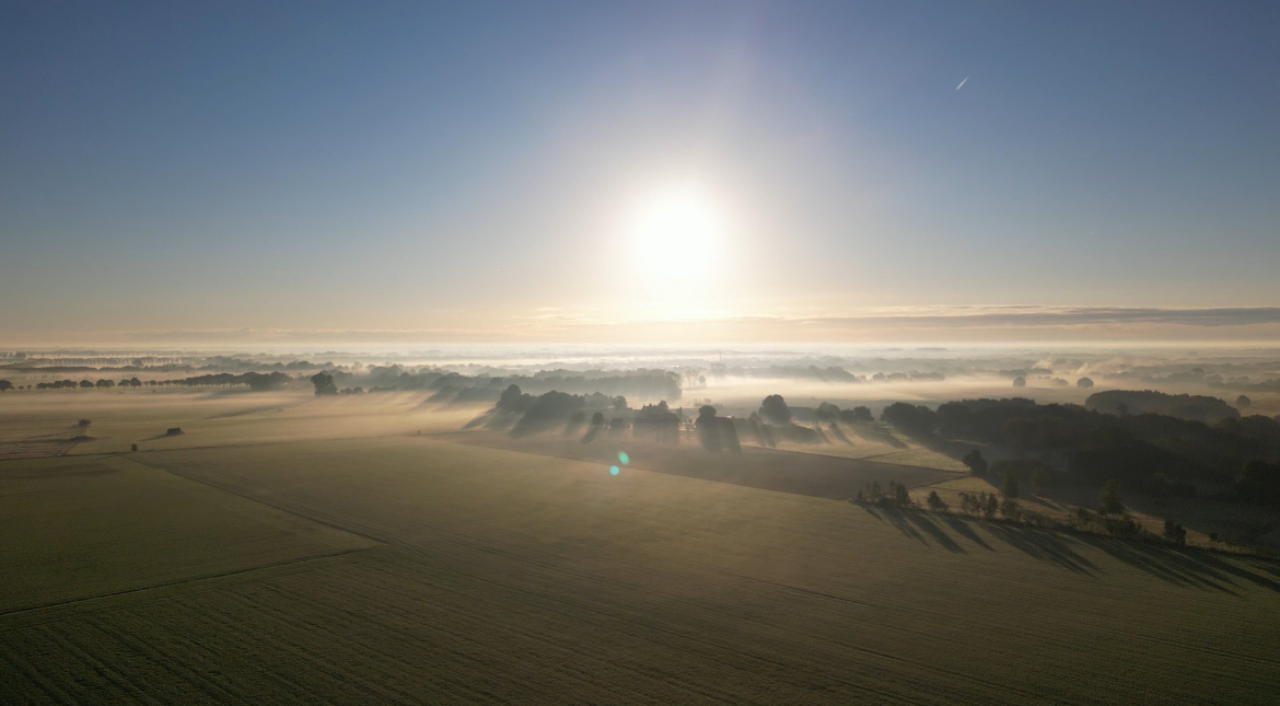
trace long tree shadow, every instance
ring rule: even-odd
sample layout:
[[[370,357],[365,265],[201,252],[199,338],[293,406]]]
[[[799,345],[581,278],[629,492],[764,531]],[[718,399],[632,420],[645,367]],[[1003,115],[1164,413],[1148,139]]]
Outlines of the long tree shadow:
[[[957,516],[858,504],[869,514],[882,521],[887,521],[906,536],[930,546],[926,536],[953,553],[966,553],[966,549],[954,540],[942,524],[961,537],[990,551],[993,547],[973,529],[977,524],[991,537],[1038,560],[1048,562],[1084,576],[1096,577],[1104,571],[1080,550],[1094,549],[1158,579],[1184,587],[1217,591],[1237,595],[1240,587],[1248,583],[1280,594],[1280,564],[1263,559],[1223,557],[1206,550],[1109,537],[1085,533],[1072,533]]]
[[[1186,553],[1172,550],[1157,546],[1098,536],[1084,536],[1084,541],[1113,557],[1150,575],[1173,584],[1216,590],[1232,594],[1236,593],[1232,587],[1236,583],[1221,572],[1191,560]]]
[[[868,504],[859,504],[863,509],[877,519],[888,521],[905,535],[929,545],[922,532],[933,538],[941,546],[954,553],[968,552],[948,534],[943,524],[964,538],[989,551],[994,549],[969,526],[974,521],[951,515],[937,515],[933,513],[872,506]],[[1042,530],[1018,527],[1008,527],[995,523],[983,523],[986,530],[994,537],[1035,558],[1051,562],[1078,573],[1092,576],[1098,570],[1094,564],[1071,547],[1069,537]]]
[[[867,504],[858,504],[865,512],[882,521],[888,521],[903,534],[928,546],[930,542],[924,537],[925,533],[944,548],[954,553],[962,553],[966,552],[929,514],[902,510],[890,507],[878,507]]]
[[[1274,576],[1280,577],[1280,564],[1275,564],[1269,563],[1258,568]]]
[[[924,513],[910,512],[902,512],[904,519],[926,533],[936,541],[944,548],[954,553],[966,553],[966,550],[953,540],[943,528],[938,525],[930,515]]]
[[[1095,564],[1076,550],[1075,546],[1080,546],[1075,539],[1070,536],[1042,529],[1010,526],[987,521],[983,526],[988,533],[1012,547],[1034,558],[1052,563],[1076,573],[1088,576],[1094,576],[1100,571]]]
[[[860,423],[851,425],[851,429],[860,437],[864,440],[873,443],[885,445],[901,449],[905,449],[909,446],[904,443],[887,431],[871,424]]]
[[[1274,592],[1280,592],[1280,583],[1264,574],[1280,575],[1275,565],[1268,561],[1249,558],[1225,558],[1208,551],[1115,540],[1100,537],[1093,539],[1103,551],[1146,571],[1172,582],[1203,586],[1232,593],[1243,581]]]
[[[945,524],[958,534],[976,544],[989,551],[995,551],[992,547],[977,534],[973,530],[966,521],[951,515],[943,515],[942,517]]]
[[[928,541],[913,527],[905,520],[901,511],[884,508],[878,508],[872,505],[859,503],[858,506],[878,520],[887,521],[906,536],[916,540],[928,546]]]

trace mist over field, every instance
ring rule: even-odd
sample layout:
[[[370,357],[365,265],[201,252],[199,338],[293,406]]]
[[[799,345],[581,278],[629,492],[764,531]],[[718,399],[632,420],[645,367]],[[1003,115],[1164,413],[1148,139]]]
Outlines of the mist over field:
[[[438,385],[471,386],[496,379],[518,380],[531,389],[624,394],[640,402],[703,400],[739,404],[777,393],[803,400],[879,404],[900,401],[937,404],[962,397],[1028,397],[1047,402],[1082,403],[1091,394],[1105,390],[1154,390],[1231,398],[1249,395],[1257,412],[1271,410],[1280,391],[1280,349],[1099,349],[865,348],[840,350],[817,348],[741,347],[720,349],[587,347],[540,348],[452,346],[446,349],[252,351],[57,349],[0,352],[0,374],[22,388],[69,380],[74,383],[137,378],[151,391],[167,389],[153,384],[187,382],[172,389],[208,388],[226,392],[252,390],[245,374],[288,376],[288,381],[262,384],[271,388],[312,389],[302,379],[324,369],[336,374],[341,387],[370,391],[412,389],[402,375],[453,376]]]
[[[862,0],[492,0],[480,3],[93,3],[8,0],[0,15],[0,706],[567,705],[1276,706],[1280,699],[1280,2],[903,3]]]

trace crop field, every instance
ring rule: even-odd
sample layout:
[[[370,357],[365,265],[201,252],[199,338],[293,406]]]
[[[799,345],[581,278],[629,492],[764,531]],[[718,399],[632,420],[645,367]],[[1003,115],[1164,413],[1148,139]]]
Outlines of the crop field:
[[[595,463],[608,467],[619,463],[619,452],[626,453],[634,468],[767,489],[843,500],[852,498],[872,480],[885,486],[892,480],[912,487],[956,478],[958,473],[920,466],[905,466],[818,453],[744,446],[741,454],[729,453],[709,454],[692,442],[676,445],[656,444],[629,438],[599,438],[590,443],[583,443],[578,439],[547,435],[516,439],[504,434],[485,432],[458,432],[437,435],[442,439],[456,442]]]
[[[63,445],[81,433],[90,437],[68,449],[71,454],[128,452],[134,443],[142,450],[197,448],[235,444],[413,434],[419,432],[457,430],[478,412],[469,408],[441,409],[424,405],[422,394],[394,393],[321,400],[308,393],[162,392],[132,391],[128,392],[0,393],[0,454],[8,448],[54,444]],[[81,418],[92,423],[83,432],[75,428]],[[165,436],[169,428],[182,428],[182,436]]]
[[[146,588],[152,586],[340,553],[374,545],[370,540],[326,526],[122,458],[98,456],[9,462],[0,465],[0,567],[4,567],[4,586],[0,593],[0,611],[8,612]]]
[[[1280,567],[1262,561],[854,506],[848,503],[626,467],[612,476],[604,464],[452,442],[423,435],[75,456],[0,464],[3,546],[0,550],[0,704],[500,703],[1271,704],[1280,691]]]

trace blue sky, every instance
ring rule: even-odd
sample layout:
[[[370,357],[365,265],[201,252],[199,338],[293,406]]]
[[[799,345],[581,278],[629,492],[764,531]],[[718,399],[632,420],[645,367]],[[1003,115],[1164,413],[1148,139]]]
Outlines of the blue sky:
[[[744,321],[721,335],[759,340],[793,335],[782,322],[975,307],[1271,307],[1280,296],[1280,42],[1280,6],[1264,3],[467,3],[433,6],[417,3],[89,4],[15,2],[0,14],[0,250],[0,336],[16,341],[137,332],[255,330],[409,331],[431,340],[611,339],[632,330],[662,336],[661,321]],[[725,223],[722,256],[677,282],[628,263],[626,224],[642,195],[676,182],[694,182]],[[883,335],[853,330],[821,333],[828,338]]]

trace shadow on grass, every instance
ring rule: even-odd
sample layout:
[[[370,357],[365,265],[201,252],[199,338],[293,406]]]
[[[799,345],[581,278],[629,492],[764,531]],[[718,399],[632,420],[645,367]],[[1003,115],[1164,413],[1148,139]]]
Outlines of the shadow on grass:
[[[910,439],[923,447],[935,452],[952,458],[956,460],[961,460],[969,452],[973,450],[981,450],[979,446],[972,443],[947,439],[934,434],[910,434]]]
[[[1171,583],[1215,589],[1234,594],[1243,581],[1274,592],[1280,592],[1280,583],[1264,574],[1280,575],[1270,562],[1245,557],[1228,559],[1208,551],[1153,544],[1115,540],[1104,537],[1088,536],[1086,541],[1112,556]],[[1254,573],[1257,568],[1261,573]]]
[[[1095,576],[1099,570],[1095,564],[1075,550],[1084,545],[1074,537],[1048,530],[990,523],[984,523],[983,528],[994,537],[1034,558],[1052,563],[1082,575]]]
[[[877,519],[883,521],[889,521],[892,525],[906,536],[916,540],[928,546],[928,542],[923,535],[907,522],[902,515],[906,514],[899,510],[873,506],[868,504],[858,504],[862,509]]]
[[[1261,559],[1247,558],[1226,558],[1209,551],[1150,542],[1120,539],[1085,533],[1072,533],[954,515],[880,507],[869,504],[860,504],[864,511],[882,521],[887,521],[906,536],[930,546],[930,539],[954,554],[968,552],[948,531],[952,532],[961,539],[988,550],[994,549],[974,528],[979,528],[992,538],[1038,560],[1048,562],[1084,576],[1095,577],[1104,571],[1082,552],[1096,550],[1154,577],[1183,587],[1237,594],[1239,588],[1248,584],[1280,593],[1280,564]]]
[[[905,516],[905,521],[909,522],[930,536],[944,548],[954,553],[966,553],[966,550],[955,541],[951,537],[941,526],[925,513],[895,511]]]
[[[899,449],[906,449],[910,447],[901,441],[886,430],[870,424],[862,423],[851,424],[851,429],[860,437],[866,441],[873,443],[884,445]]]
[[[944,515],[940,517],[946,525],[958,534],[977,545],[989,551],[994,551],[992,547],[986,542],[970,527],[969,523],[962,519],[949,515]]]
[[[232,418],[273,411],[283,411],[284,408],[278,405],[270,405],[255,407],[247,409],[231,411],[212,415],[204,418],[207,420]]]

